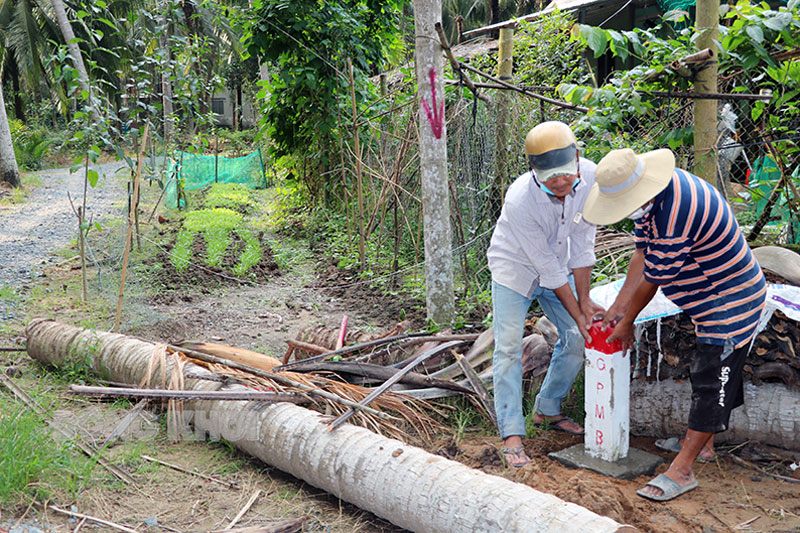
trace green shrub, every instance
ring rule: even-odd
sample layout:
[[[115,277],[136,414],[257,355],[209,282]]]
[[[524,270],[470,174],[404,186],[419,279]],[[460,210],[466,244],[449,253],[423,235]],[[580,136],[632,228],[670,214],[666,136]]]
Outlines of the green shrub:
[[[43,128],[37,128],[33,129],[28,127],[19,120],[11,119],[9,122],[17,164],[21,170],[38,170],[42,168],[42,162],[48,150],[53,142],[48,136],[48,132]]]

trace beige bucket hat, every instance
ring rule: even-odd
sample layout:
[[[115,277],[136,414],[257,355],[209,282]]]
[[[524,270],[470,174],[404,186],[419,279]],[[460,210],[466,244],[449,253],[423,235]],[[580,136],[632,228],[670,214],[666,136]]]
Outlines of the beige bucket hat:
[[[660,149],[637,155],[631,148],[611,150],[598,164],[595,173],[596,182],[589,193],[583,211],[584,218],[591,223],[605,225],[612,224],[625,218],[650,200],[667,187],[673,174],[675,162],[674,154],[668,149]]]

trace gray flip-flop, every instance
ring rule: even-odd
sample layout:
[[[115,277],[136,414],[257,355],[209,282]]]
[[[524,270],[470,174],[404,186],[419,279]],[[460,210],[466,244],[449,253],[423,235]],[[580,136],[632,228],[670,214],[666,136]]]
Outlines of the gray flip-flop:
[[[643,488],[636,491],[639,496],[655,501],[663,502],[671,500],[683,494],[692,490],[698,486],[698,482],[694,480],[689,484],[685,486],[681,486],[675,481],[664,474],[660,474],[644,486],[652,486],[661,490],[663,494],[659,495],[651,495],[643,492]]]
[[[683,447],[679,444],[680,438],[676,437],[671,437],[666,439],[657,439],[655,442],[655,446],[660,449],[671,452],[675,453],[679,453]],[[705,463],[710,462],[714,462],[716,459],[716,457],[712,458],[706,458],[699,455],[696,458],[697,461]]]

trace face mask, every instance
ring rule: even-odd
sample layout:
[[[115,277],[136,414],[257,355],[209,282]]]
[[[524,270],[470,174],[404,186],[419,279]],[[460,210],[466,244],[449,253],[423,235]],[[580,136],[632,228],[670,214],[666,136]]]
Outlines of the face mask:
[[[639,219],[646,215],[650,211],[652,207],[653,203],[648,203],[646,206],[638,208],[636,211],[627,216],[627,218],[634,221]]]
[[[542,183],[538,183],[542,191],[549,195],[554,196],[556,195]],[[572,189],[574,190],[577,186],[580,180],[579,176],[573,184]]]

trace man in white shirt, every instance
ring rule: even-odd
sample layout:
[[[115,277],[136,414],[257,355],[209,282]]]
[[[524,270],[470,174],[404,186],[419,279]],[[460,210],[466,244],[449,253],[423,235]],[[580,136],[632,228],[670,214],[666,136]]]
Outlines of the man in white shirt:
[[[606,311],[589,298],[591,268],[595,262],[594,248],[595,226],[583,220],[582,209],[589,191],[594,183],[595,163],[580,157],[575,135],[565,123],[552,121],[539,124],[527,134],[525,143],[531,171],[519,176],[509,188],[487,252],[488,263],[491,271],[495,347],[493,361],[495,409],[506,463],[519,468],[530,462],[521,443],[526,431],[522,408],[522,340],[525,320],[532,301],[537,299],[545,314],[555,325],[559,334],[548,371],[534,405],[533,421],[536,425],[582,435],[584,428],[561,413],[561,406],[584,362],[584,339],[588,340],[591,321]]]

